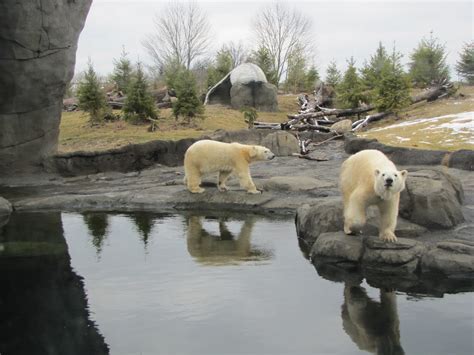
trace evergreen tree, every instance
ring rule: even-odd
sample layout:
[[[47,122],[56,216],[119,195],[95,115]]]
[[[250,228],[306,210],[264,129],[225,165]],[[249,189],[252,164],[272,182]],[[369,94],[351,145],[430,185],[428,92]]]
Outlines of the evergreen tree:
[[[459,76],[466,80],[469,85],[474,85],[474,41],[469,42],[471,43],[466,43],[463,48],[460,54],[460,59],[456,64],[455,68]]]
[[[192,72],[188,70],[181,70],[179,73],[175,83],[175,87],[177,101],[173,103],[173,113],[177,119],[180,116],[185,117],[190,124],[191,118],[195,117],[203,112],[203,106],[197,95],[196,82]]]
[[[410,102],[410,92],[409,94],[410,85],[408,77],[404,72],[400,60],[402,56],[394,49],[392,54],[380,69],[379,77],[376,82],[376,85],[374,89],[374,102],[379,112],[386,112],[388,111],[398,113],[403,108],[407,106]]]
[[[291,53],[288,59],[288,66],[286,72],[286,79],[284,85],[285,91],[295,93],[309,91],[313,91],[317,80],[319,79],[319,75],[314,65],[308,68],[307,62],[307,58],[302,48],[296,47]]]
[[[103,121],[104,116],[107,112],[107,108],[105,96],[102,90],[100,81],[93,67],[93,62],[89,59],[88,64],[88,69],[84,72],[83,76],[78,85],[77,93],[79,105],[79,107],[90,115],[90,123],[93,124],[98,123]]]
[[[215,65],[209,67],[208,72],[208,78],[207,82],[209,88],[213,86],[218,82],[233,69],[233,62],[232,55],[228,49],[224,46],[217,53],[215,61]]]
[[[127,91],[130,87],[133,75],[133,71],[131,61],[127,57],[128,53],[125,52],[125,48],[123,48],[120,58],[117,60],[114,59],[114,67],[112,77],[112,79],[118,91],[120,91],[125,94],[127,94]]]
[[[332,86],[335,90],[340,83],[341,83],[342,77],[341,73],[340,72],[337,68],[335,61],[332,61],[328,66],[326,72],[326,78],[325,80],[326,84]]]
[[[390,61],[390,59],[384,46],[379,41],[379,45],[377,49],[375,54],[371,57],[369,63],[365,63],[365,64],[361,71],[361,78],[362,84],[365,90],[371,91],[377,86],[378,82],[381,78],[381,72]]]
[[[417,47],[410,56],[411,62],[409,63],[411,80],[416,87],[426,87],[438,82],[445,80],[449,80],[449,69],[446,63],[446,53],[445,46],[439,43],[437,38],[433,37],[433,33],[431,33],[429,38],[423,38]]]
[[[277,74],[274,68],[273,61],[269,52],[265,47],[260,47],[259,49],[253,52],[250,59],[252,63],[256,64],[261,68],[265,75],[267,79],[267,81],[277,86]]]
[[[154,100],[149,91],[147,82],[141,63],[137,63],[136,74],[128,90],[128,94],[123,109],[125,115],[125,119],[134,123],[139,123],[146,122],[147,118],[156,119],[158,115]]]
[[[344,75],[343,79],[341,83],[336,90],[339,102],[346,108],[354,108],[359,107],[361,101],[365,101],[364,100],[363,90],[360,78],[359,78],[353,57],[352,56],[348,62],[348,67]]]
[[[320,80],[319,73],[315,66],[314,65],[310,67],[310,69],[306,72],[305,79],[305,86],[304,91],[308,91],[306,92],[312,91],[315,89],[316,83]]]

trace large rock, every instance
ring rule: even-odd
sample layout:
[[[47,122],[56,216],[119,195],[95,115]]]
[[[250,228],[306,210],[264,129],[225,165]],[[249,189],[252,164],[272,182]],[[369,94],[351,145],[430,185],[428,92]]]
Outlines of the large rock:
[[[350,236],[346,235],[342,232],[335,232],[331,233],[322,233],[313,245],[311,252],[311,256],[313,260],[320,256],[338,259],[342,259],[353,262],[359,262],[362,257],[364,251],[363,240],[360,236]]]
[[[305,204],[298,208],[295,220],[297,233],[298,237],[303,239],[310,248],[321,233],[341,231],[343,228],[343,212],[342,203],[339,198],[326,198],[318,201],[311,205]]]
[[[348,119],[345,119],[335,123],[330,127],[331,131],[337,134],[343,134],[351,131],[352,129],[352,121]]]
[[[262,141],[262,145],[268,148],[277,156],[291,156],[292,154],[299,153],[299,146],[298,141],[295,136],[290,133],[283,131],[277,131],[266,136]]]
[[[250,63],[245,63],[240,65],[227,74],[223,79],[210,89],[206,95],[205,104],[226,104],[238,109],[248,106],[253,107],[261,111],[275,111],[278,109],[277,94],[277,90],[275,86],[267,82],[265,75],[261,69],[257,65]]]
[[[417,269],[420,257],[425,248],[421,243],[409,239],[399,238],[396,242],[388,243],[375,237],[369,237],[364,240],[365,249],[362,261],[365,268],[375,268],[379,272],[385,272],[396,273],[405,272],[412,273]]]
[[[423,255],[422,260],[422,271],[427,272],[449,274],[474,274],[474,243],[471,241],[456,239],[452,239],[437,243],[436,246]]]
[[[421,170],[409,173],[406,183],[406,188],[401,194],[400,214],[404,217],[415,223],[431,229],[451,228],[464,221],[464,217],[462,211],[463,191],[462,186],[459,180],[450,174],[437,170]]]
[[[66,86],[73,76],[78,37],[83,27],[92,0],[77,1],[65,0],[22,1],[5,0],[0,3],[0,139],[0,172],[12,174],[24,170],[30,170],[34,167],[39,167],[42,157],[51,155],[56,152],[62,106],[62,101]]]

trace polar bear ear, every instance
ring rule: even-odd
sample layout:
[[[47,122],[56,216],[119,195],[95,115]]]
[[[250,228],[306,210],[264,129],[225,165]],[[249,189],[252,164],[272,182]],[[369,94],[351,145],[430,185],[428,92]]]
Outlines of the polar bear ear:
[[[375,169],[374,173],[376,177],[380,174],[380,170],[379,169]]]
[[[406,179],[408,172],[407,170],[403,170],[401,171],[400,172],[400,173],[403,179]]]

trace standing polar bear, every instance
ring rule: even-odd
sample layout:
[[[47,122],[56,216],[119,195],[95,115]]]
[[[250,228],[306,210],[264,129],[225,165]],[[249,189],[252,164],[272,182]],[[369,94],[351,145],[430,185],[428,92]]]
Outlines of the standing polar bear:
[[[200,187],[202,175],[210,173],[218,172],[218,187],[219,191],[226,191],[228,187],[224,184],[231,174],[235,174],[238,176],[241,186],[246,189],[248,193],[256,194],[260,193],[253,182],[250,173],[249,164],[255,161],[272,160],[275,156],[268,148],[256,145],[247,145],[236,143],[226,143],[209,140],[200,140],[189,147],[185,154],[184,160],[185,180],[189,191],[193,193],[201,193],[206,191]]]
[[[393,163],[381,152],[377,150],[363,150],[348,158],[342,165],[340,177],[340,186],[343,194],[344,214],[344,232],[347,234],[353,234],[359,230],[366,224],[366,210],[369,205],[377,205],[380,211],[379,238],[383,240],[393,242],[397,240],[394,233],[396,225],[399,207],[400,192],[405,188],[405,183],[407,175],[407,170],[398,171]]]

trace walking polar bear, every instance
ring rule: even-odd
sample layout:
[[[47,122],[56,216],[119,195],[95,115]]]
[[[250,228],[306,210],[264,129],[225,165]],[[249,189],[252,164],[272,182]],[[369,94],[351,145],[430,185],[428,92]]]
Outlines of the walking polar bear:
[[[226,143],[209,140],[200,140],[189,147],[185,154],[184,160],[185,182],[189,191],[193,193],[201,193],[205,191],[200,185],[202,176],[205,174],[218,172],[218,187],[219,191],[225,191],[228,189],[225,183],[231,174],[237,174],[241,186],[246,189],[248,193],[255,194],[262,193],[256,187],[250,175],[249,164],[256,161],[269,160],[273,159],[275,156],[268,148],[256,145],[247,145],[236,143]]]
[[[398,171],[393,163],[381,152],[377,150],[363,150],[348,158],[342,165],[340,177],[340,186],[343,194],[344,214],[344,232],[347,234],[353,234],[359,231],[366,224],[366,210],[368,206],[373,205],[378,206],[380,212],[379,235],[380,239],[393,242],[397,240],[394,233],[396,225],[399,207],[400,192],[405,188],[405,183],[407,175],[407,170]]]

